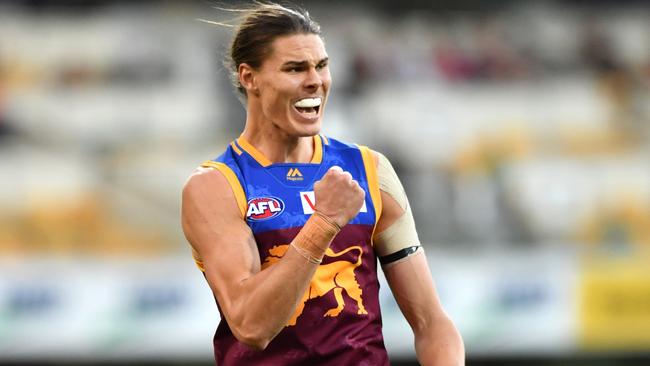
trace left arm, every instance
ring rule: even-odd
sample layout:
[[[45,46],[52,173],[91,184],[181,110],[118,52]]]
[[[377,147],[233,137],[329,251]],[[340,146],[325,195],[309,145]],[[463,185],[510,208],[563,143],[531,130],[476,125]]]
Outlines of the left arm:
[[[388,160],[382,155],[376,154],[378,162],[378,174],[382,204],[382,212],[376,228],[375,241],[375,248],[379,255],[386,278],[399,307],[414,332],[416,356],[421,365],[452,366],[464,365],[464,347],[462,339],[458,331],[440,303],[424,252],[420,246],[408,200],[401,184]]]
[[[439,299],[429,270],[424,252],[420,249],[418,253],[414,254],[399,262],[383,268],[388,283],[403,314],[414,332],[416,356],[421,365],[459,366],[464,364],[464,347],[462,339],[458,331],[444,310]]]

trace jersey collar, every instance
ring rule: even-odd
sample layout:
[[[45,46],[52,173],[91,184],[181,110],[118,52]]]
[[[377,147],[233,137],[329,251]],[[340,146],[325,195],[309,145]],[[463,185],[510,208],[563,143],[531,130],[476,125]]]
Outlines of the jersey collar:
[[[254,160],[258,162],[261,166],[266,167],[273,164],[270,160],[245,139],[241,136],[236,139],[236,144],[249,154]],[[313,135],[314,147],[314,151],[310,164],[321,164],[323,155],[322,139],[320,135]]]

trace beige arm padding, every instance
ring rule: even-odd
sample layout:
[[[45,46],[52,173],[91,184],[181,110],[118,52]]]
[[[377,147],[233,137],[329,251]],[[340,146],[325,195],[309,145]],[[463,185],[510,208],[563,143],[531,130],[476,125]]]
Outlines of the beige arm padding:
[[[379,257],[383,257],[398,252],[403,249],[415,246],[420,246],[420,241],[417,234],[411,209],[404,189],[394,169],[388,159],[382,153],[377,153],[378,159],[378,168],[377,170],[380,190],[391,196],[399,205],[403,210],[403,214],[392,224],[380,233],[375,234],[374,241],[374,247],[376,252]]]

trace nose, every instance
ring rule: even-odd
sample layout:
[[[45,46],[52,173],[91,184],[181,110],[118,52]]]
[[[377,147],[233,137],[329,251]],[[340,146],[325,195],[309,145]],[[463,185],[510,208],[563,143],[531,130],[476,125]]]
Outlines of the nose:
[[[320,74],[319,73],[314,67],[310,67],[306,74],[306,79],[305,77],[304,85],[306,89],[312,92],[317,90],[323,85],[323,81]]]

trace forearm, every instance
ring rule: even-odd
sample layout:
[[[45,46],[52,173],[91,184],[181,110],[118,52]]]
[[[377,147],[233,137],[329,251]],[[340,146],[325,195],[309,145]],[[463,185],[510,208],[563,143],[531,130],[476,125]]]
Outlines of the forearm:
[[[458,331],[451,320],[447,317],[442,317],[441,319],[437,319],[434,326],[427,329],[419,330],[414,332],[415,338],[415,348],[418,361],[421,365],[426,366],[432,365],[439,366],[457,366],[464,365],[465,361],[465,353],[463,341]]]
[[[279,262],[241,282],[237,291],[239,295],[232,298],[231,303],[221,305],[233,333],[240,341],[256,348],[262,349],[281,331],[293,314],[312,278],[317,266],[309,262],[294,250],[291,247]]]
[[[433,281],[430,274],[424,252],[420,251],[404,260],[384,268],[385,275],[398,304],[414,333],[416,353],[418,360],[422,365],[449,366],[464,365],[464,346],[460,335],[453,323],[444,310],[437,295]]]
[[[240,282],[236,291],[237,296],[229,296],[231,302],[221,305],[233,332],[239,339],[261,349],[278,334],[291,318],[305,293],[317,268],[319,263],[331,241],[340,229],[330,225],[324,218],[314,215],[308,221],[290,245],[284,247],[285,252],[281,254],[282,258],[275,263]]]

